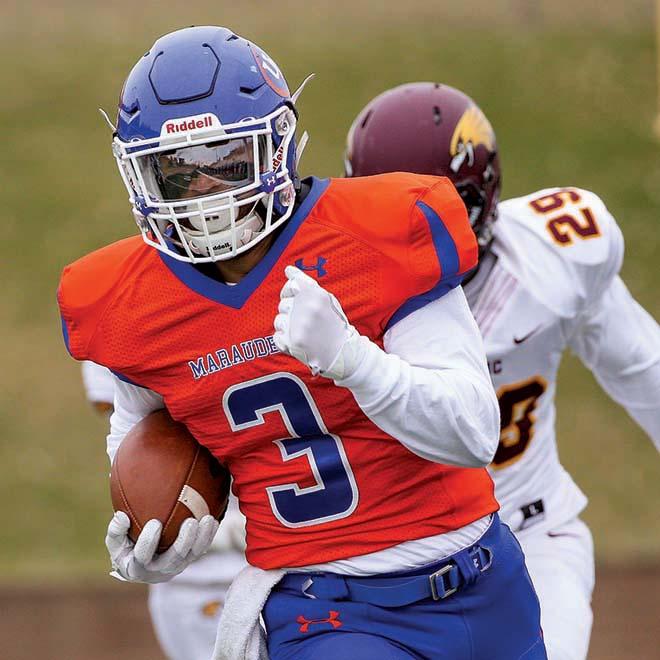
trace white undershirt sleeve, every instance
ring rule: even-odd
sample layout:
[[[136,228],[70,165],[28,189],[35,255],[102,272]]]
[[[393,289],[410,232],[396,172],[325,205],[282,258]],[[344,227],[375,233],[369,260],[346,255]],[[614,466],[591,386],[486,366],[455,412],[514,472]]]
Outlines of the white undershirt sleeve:
[[[151,390],[127,383],[113,375],[114,383],[114,411],[110,419],[110,432],[107,438],[107,451],[111,464],[123,439],[131,428],[150,413],[154,411],[165,407],[162,396]]]
[[[112,405],[114,394],[114,377],[111,371],[107,368],[90,361],[84,361],[82,364],[82,377],[85,393],[87,398],[90,403],[98,402],[105,403]]]
[[[625,408],[629,414],[650,437],[660,452],[660,325],[634,299],[618,275],[597,303],[581,316],[569,340],[572,349],[592,372],[600,384],[610,397]]]
[[[350,376],[336,383],[351,390],[359,406],[372,422],[416,454],[430,461],[469,467],[486,466],[493,458],[499,439],[499,408],[488,372],[483,342],[461,287],[457,287],[442,297],[406,316],[387,331],[384,337],[384,351],[363,337],[365,345],[364,358]]]

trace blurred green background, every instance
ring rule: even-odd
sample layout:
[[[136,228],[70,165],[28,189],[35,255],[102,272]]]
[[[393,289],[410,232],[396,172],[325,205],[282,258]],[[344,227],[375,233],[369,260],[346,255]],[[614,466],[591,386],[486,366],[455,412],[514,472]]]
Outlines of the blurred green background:
[[[312,135],[301,170],[320,175],[340,175],[346,130],[357,112],[371,97],[388,87],[411,80],[441,81],[463,88],[480,103],[496,129],[504,166],[504,198],[555,185],[574,185],[598,191],[621,224],[628,244],[623,274],[635,297],[660,318],[659,276],[660,148],[651,131],[657,108],[653,0],[629,0],[616,6],[589,0],[459,2],[408,0],[404,3],[323,1],[261,3],[116,1],[110,5],[87,2],[46,3],[29,0],[0,6],[0,166],[3,282],[0,321],[4,349],[0,382],[0,516],[3,542],[0,546],[0,580],[7,582],[104,578],[108,566],[102,539],[110,512],[104,439],[106,421],[96,418],[83,399],[78,365],[68,358],[61,339],[54,293],[62,266],[100,245],[136,232],[110,149],[110,131],[96,109],[101,105],[113,116],[121,84],[134,63],[159,35],[184,25],[223,24],[262,45],[280,65],[293,89],[309,71],[318,74],[300,99],[301,123]],[[649,441],[573,359],[565,359],[559,386],[559,440],[564,463],[591,499],[585,517],[593,531],[601,562],[632,564],[660,557],[660,459]]]

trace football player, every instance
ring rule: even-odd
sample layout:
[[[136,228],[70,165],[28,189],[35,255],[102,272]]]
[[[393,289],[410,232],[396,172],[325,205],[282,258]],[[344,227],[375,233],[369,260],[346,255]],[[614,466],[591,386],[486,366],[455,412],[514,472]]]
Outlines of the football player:
[[[117,375],[109,447],[111,456],[135,422],[163,405],[233,473],[233,489],[247,520],[247,558],[264,580],[279,577],[263,608],[271,659],[413,658],[514,660],[545,658],[538,603],[516,538],[499,520],[492,482],[484,466],[491,462],[498,440],[498,409],[479,332],[459,283],[477,264],[477,244],[461,199],[448,179],[400,173],[365,179],[299,179],[295,168],[297,107],[279,67],[262,49],[222,27],[180,29],[159,39],[130,72],[122,90],[113,148],[142,237],[125,239],[80,259],[64,269],[58,293],[65,340],[72,356],[105,365]],[[211,516],[185,520],[171,549],[155,555],[162,526],[149,520],[135,544],[128,539],[129,517],[118,511],[109,524],[106,542],[115,572],[124,579],[156,583],[169,580],[208,549],[218,525]]]
[[[579,517],[588,500],[559,462],[555,434],[555,396],[557,372],[562,354],[568,348],[577,354],[613,399],[622,405],[660,448],[660,329],[654,319],[635,302],[619,275],[623,254],[623,237],[613,217],[595,193],[572,187],[549,188],[520,198],[499,202],[501,175],[495,135],[489,121],[470,97],[447,85],[424,82],[401,85],[378,96],[361,111],[349,130],[345,166],[347,175],[357,177],[400,171],[446,176],[453,181],[465,203],[479,243],[480,265],[463,286],[485,342],[490,374],[499,399],[501,419],[500,443],[489,469],[494,480],[503,520],[514,530],[524,550],[527,563],[541,602],[542,624],[550,660],[577,660],[586,658],[592,621],[590,602],[595,576],[591,533]]]
[[[149,585],[148,607],[155,634],[168,660],[209,660],[215,644],[218,621],[230,583],[245,565],[244,519],[238,508],[235,497],[230,496],[229,504],[221,525],[207,553],[169,581]],[[106,414],[112,411],[114,404],[114,378],[109,369],[86,360],[82,365],[83,386],[88,400],[99,413]]]

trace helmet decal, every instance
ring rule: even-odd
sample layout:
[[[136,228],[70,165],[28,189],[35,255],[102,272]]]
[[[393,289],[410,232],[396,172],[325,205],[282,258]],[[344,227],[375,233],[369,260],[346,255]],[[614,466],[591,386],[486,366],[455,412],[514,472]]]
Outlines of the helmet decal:
[[[451,160],[450,167],[453,172],[458,172],[465,161],[470,167],[474,162],[474,151],[478,145],[483,145],[491,152],[495,146],[495,136],[492,126],[481,110],[474,104],[464,112],[456,126],[450,142],[450,152]]]
[[[276,63],[263,51],[254,45],[250,43],[249,47],[253,55],[259,70],[264,79],[271,89],[284,98],[288,98],[290,94],[286,81],[281,71]]]

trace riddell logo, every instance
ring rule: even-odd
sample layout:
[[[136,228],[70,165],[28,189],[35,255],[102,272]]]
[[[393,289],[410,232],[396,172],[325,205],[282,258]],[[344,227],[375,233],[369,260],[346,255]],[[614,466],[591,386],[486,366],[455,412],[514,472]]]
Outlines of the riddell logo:
[[[194,130],[216,127],[220,127],[220,122],[214,114],[208,113],[207,114],[190,117],[186,117],[167,121],[163,123],[161,130],[161,136],[168,135],[174,135]]]
[[[277,171],[281,164],[283,160],[284,152],[284,141],[279,146],[273,158],[272,169],[273,171]]]

